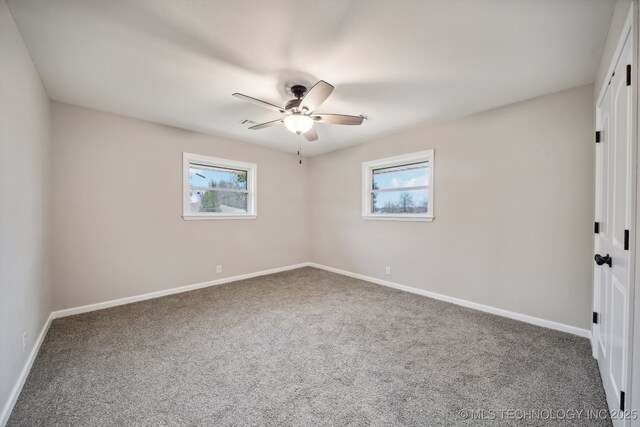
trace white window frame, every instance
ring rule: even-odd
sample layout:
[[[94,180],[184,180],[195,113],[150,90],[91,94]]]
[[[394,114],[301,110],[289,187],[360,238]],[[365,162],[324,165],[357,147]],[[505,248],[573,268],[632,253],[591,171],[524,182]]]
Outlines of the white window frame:
[[[257,216],[257,164],[230,160],[190,153],[184,152],[183,155],[183,220],[190,220],[232,219],[255,219]],[[207,166],[217,167],[247,171],[247,213],[235,213],[204,212],[194,213],[189,211],[190,201],[189,168],[191,163]]]
[[[434,180],[435,174],[434,149],[423,151],[366,162],[362,162],[362,217],[366,220],[419,221],[433,221],[434,217]],[[427,162],[429,167],[428,200],[428,212],[421,214],[376,214],[372,213],[372,189],[373,171],[376,169],[392,167],[423,162]]]

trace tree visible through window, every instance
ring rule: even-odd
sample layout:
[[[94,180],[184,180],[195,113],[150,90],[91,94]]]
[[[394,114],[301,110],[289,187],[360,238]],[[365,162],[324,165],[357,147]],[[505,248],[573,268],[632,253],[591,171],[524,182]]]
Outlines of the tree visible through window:
[[[187,161],[185,165],[188,169],[188,202],[185,208],[186,215],[209,216],[213,217],[241,215],[250,214],[252,203],[251,197],[252,193],[250,176],[255,170],[255,165],[249,165],[245,168],[232,167],[232,162],[211,158],[207,161],[198,155],[198,159]]]
[[[372,195],[372,213],[426,213],[428,209],[428,190],[429,168],[426,162],[417,164],[375,169],[373,170]]]
[[[433,151],[429,151],[364,163],[363,170],[365,187],[363,189],[363,217],[375,219],[412,218],[410,219],[432,218],[432,195]]]
[[[241,170],[235,170],[192,163],[189,166],[189,178],[191,210],[197,212],[247,212],[247,171]]]

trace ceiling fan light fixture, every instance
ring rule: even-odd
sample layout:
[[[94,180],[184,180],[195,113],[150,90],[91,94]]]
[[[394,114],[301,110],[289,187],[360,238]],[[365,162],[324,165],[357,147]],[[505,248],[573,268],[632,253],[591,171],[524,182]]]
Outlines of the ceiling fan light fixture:
[[[281,118],[258,124],[253,124],[247,129],[254,131],[284,124],[289,131],[298,135],[303,135],[309,141],[318,141],[318,135],[314,126],[314,122],[333,125],[361,125],[365,119],[364,115],[357,116],[338,114],[320,114],[314,113],[332,93],[334,86],[320,79],[309,91],[304,85],[291,85],[291,92],[296,98],[288,101],[283,108],[271,103],[239,93],[234,93],[233,96],[242,100],[283,114]],[[248,123],[244,120],[242,124]]]
[[[298,134],[305,133],[310,130],[313,126],[314,120],[309,117],[310,116],[299,114],[291,114],[284,119],[284,123],[288,130],[294,133]]]

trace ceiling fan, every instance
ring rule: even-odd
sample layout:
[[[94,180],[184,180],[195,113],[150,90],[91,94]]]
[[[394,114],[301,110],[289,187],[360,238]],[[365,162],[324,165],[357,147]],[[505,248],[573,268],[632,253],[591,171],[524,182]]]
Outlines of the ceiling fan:
[[[307,140],[314,141],[318,139],[318,135],[313,126],[316,123],[348,125],[361,125],[365,117],[361,115],[357,116],[337,114],[323,114],[314,112],[330,95],[334,89],[332,85],[320,79],[309,91],[304,85],[295,85],[291,86],[291,92],[296,98],[291,100],[282,108],[270,103],[239,93],[234,93],[233,97],[285,114],[282,118],[249,127],[250,130],[258,130],[277,125],[284,124],[288,130],[299,135],[304,135]]]

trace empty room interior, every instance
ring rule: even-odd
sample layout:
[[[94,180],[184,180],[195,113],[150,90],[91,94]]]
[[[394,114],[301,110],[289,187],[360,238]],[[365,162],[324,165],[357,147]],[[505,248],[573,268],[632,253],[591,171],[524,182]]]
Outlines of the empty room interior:
[[[0,0],[0,426],[319,426],[586,425],[640,426],[640,271],[638,189],[638,2],[634,0]]]

